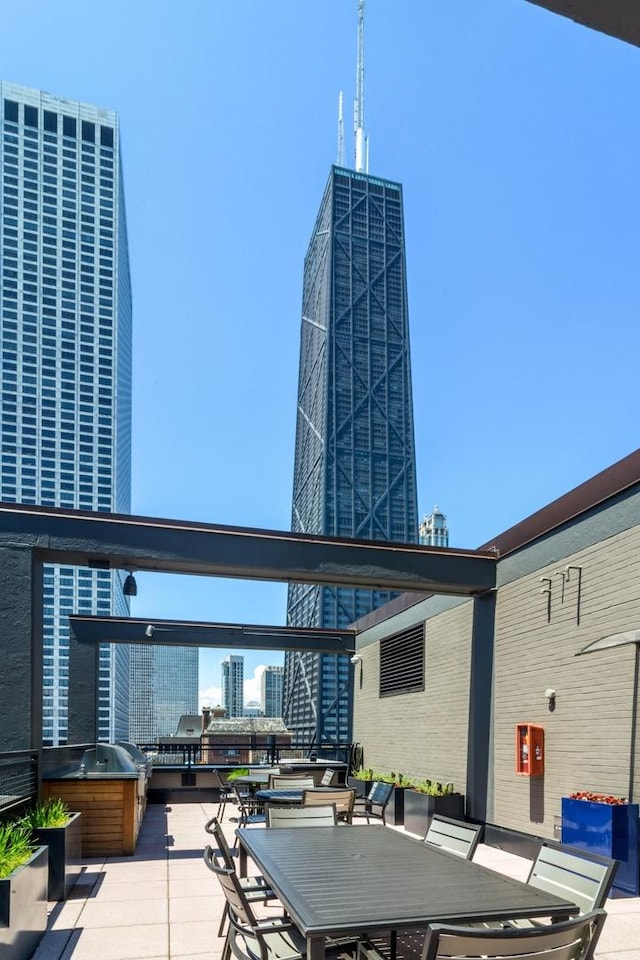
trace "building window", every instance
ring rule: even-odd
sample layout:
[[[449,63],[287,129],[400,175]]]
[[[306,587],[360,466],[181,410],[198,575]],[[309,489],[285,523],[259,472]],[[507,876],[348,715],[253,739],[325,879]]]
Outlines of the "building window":
[[[77,130],[76,119],[72,117],[67,116],[63,116],[63,135],[69,137],[75,138],[77,134]]]
[[[18,123],[19,119],[19,107],[17,102],[5,98],[4,105],[4,112],[5,120],[11,122]]]
[[[38,108],[32,106],[24,105],[24,122],[26,126],[37,128],[38,126]]]
[[[380,680],[379,697],[423,691],[425,686],[424,678],[425,670],[425,640],[424,623],[417,625],[380,641]]]
[[[82,140],[87,142],[94,143],[95,141],[95,124],[91,122],[82,120]]]
[[[57,125],[58,115],[51,111],[44,110],[43,118],[43,122],[44,130],[50,132],[57,133]]]

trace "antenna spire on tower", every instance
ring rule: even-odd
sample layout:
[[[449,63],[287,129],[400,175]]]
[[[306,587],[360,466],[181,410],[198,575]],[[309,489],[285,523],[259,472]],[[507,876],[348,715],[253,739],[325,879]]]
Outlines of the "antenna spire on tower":
[[[343,108],[343,92],[339,91],[338,112],[338,135],[337,158],[337,166],[344,166],[344,131]]]
[[[364,106],[364,22],[365,0],[358,0],[358,42],[356,88],[356,97],[354,107],[355,159],[355,170],[362,173],[365,169],[365,161]]]

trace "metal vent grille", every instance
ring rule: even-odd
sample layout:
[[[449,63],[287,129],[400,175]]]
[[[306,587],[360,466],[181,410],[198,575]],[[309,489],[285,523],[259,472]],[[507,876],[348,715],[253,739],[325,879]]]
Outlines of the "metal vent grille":
[[[381,697],[420,691],[424,691],[425,644],[424,624],[423,623],[382,640],[380,644],[380,684],[379,693]]]

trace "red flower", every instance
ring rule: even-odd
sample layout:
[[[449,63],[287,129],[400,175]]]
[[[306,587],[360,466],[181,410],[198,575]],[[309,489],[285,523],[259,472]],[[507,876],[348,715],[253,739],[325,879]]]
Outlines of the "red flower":
[[[596,793],[589,791],[578,791],[568,795],[572,799],[576,799],[613,805],[620,805],[626,803],[626,799],[607,794],[600,793]]]

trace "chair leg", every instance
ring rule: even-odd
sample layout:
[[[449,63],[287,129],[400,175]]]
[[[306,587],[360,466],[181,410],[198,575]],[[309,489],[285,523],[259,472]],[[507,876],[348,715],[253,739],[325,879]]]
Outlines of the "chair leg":
[[[228,902],[225,902],[221,917],[220,923],[218,931],[218,937],[222,937],[224,934],[229,909]]]

